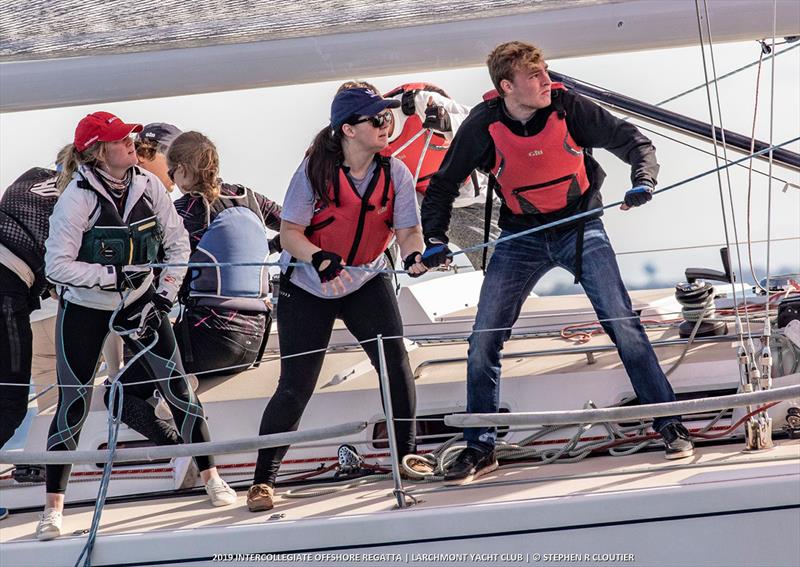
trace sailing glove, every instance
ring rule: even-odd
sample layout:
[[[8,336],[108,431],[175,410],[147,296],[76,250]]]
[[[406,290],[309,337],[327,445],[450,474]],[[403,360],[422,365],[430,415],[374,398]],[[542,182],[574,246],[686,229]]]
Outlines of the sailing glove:
[[[626,192],[624,198],[624,204],[629,207],[637,207],[646,203],[652,199],[653,187],[646,185],[638,185]]]
[[[322,283],[328,282],[336,278],[340,274],[343,269],[342,262],[342,258],[337,254],[323,250],[319,250],[312,255],[312,264],[317,271],[319,278]]]
[[[268,241],[268,245],[270,254],[282,252],[282,248],[280,238],[280,234],[278,234]]]
[[[422,263],[428,268],[434,268],[445,264],[448,259],[452,255],[452,251],[448,247],[446,242],[439,238],[435,237],[425,237],[426,249],[422,256]]]
[[[442,133],[446,132],[450,132],[452,128],[450,118],[445,108],[439,105],[431,105],[426,108],[425,115],[425,119],[423,123],[423,127],[432,130]]]
[[[144,282],[152,270],[148,267],[133,265],[126,265],[124,266],[111,266],[115,270],[116,278],[116,291],[124,291],[139,288]]]
[[[410,254],[404,259],[404,268],[408,273],[411,278],[416,278],[424,274],[422,273],[416,273],[408,272],[412,266],[416,264],[421,258],[421,252],[415,251]]]

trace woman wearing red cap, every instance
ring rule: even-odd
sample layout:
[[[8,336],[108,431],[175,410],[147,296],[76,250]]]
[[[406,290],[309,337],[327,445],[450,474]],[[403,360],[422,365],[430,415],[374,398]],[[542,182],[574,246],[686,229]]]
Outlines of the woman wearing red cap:
[[[49,431],[47,450],[76,450],[81,427],[88,415],[95,367],[110,326],[121,334],[132,351],[140,354],[170,408],[185,443],[210,440],[201,405],[185,379],[168,316],[186,269],[173,267],[162,270],[155,290],[152,270],[146,265],[154,260],[161,246],[167,263],[186,263],[189,256],[188,235],[161,182],[154,175],[137,167],[137,157],[130,134],[142,130],[142,125],[127,124],[111,113],[97,112],[82,118],[76,129],[73,147],[66,157],[58,184],[61,194],[50,221],[50,234],[46,242],[45,276],[60,289],[60,302],[56,325],[57,376],[59,384],[59,402]],[[46,506],[36,532],[41,541],[60,536],[64,496],[71,467],[67,465],[46,466]],[[196,458],[213,505],[227,505],[236,501],[235,492],[220,478],[210,457]]]
[[[396,437],[401,457],[415,451],[415,390],[408,357],[402,338],[403,328],[390,275],[378,271],[386,267],[384,252],[393,237],[397,238],[407,269],[413,277],[426,271],[421,262],[422,239],[413,179],[407,167],[398,160],[379,156],[387,141],[387,109],[400,103],[386,100],[367,88],[350,88],[336,94],[331,107],[331,123],[316,136],[288,188],[282,211],[281,242],[285,251],[280,260],[303,262],[299,267],[285,269],[281,277],[278,332],[282,357],[280,381],[262,416],[260,435],[296,430],[319,376],[335,319],[340,317],[350,331],[362,344],[374,367],[378,368],[377,334],[392,338],[384,341],[393,410],[397,418]],[[253,483],[246,498],[250,511],[271,510],[278,469],[288,447],[260,449]],[[346,266],[365,266],[376,271],[350,269]]]

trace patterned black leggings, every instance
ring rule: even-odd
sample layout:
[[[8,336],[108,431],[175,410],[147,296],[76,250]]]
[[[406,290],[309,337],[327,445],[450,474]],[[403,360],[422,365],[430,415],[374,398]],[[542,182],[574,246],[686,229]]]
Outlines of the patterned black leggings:
[[[56,326],[57,375],[59,386],[69,386],[59,389],[59,400],[55,415],[50,427],[47,448],[54,451],[73,450],[77,448],[80,431],[88,415],[92,392],[92,383],[103,344],[108,333],[108,323],[113,312],[88,308],[64,301],[59,309]],[[170,322],[164,318],[158,331],[158,342],[143,356],[150,379],[169,378],[155,383],[171,410],[177,424],[182,439],[191,442],[204,442],[210,439],[201,404],[187,383]],[[72,465],[47,465],[47,493],[64,493]],[[132,328],[128,318],[140,311],[150,299],[147,295],[120,311],[115,320],[115,327],[124,330]],[[126,345],[136,354],[148,345],[125,336]],[[200,470],[214,467],[212,457],[197,457]]]

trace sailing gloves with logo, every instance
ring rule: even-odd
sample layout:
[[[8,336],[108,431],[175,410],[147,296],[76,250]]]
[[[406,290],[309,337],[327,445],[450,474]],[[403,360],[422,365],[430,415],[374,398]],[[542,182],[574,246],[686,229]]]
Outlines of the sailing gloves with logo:
[[[643,205],[652,199],[653,188],[651,186],[642,184],[634,187],[625,193],[624,199],[624,203],[627,208],[636,207]]]
[[[157,334],[159,328],[164,317],[167,317],[172,308],[172,302],[164,294],[154,294],[141,310],[127,319],[137,325],[136,331],[132,335],[133,339],[148,342],[153,341],[153,336]]]
[[[425,239],[426,249],[422,256],[422,263],[428,268],[434,268],[445,264],[452,257],[452,252],[447,245],[447,243],[441,239],[436,237],[427,237]]]
[[[343,269],[342,258],[337,254],[323,250],[319,250],[311,256],[312,264],[317,271],[321,282],[325,283],[337,278]]]
[[[110,275],[112,272],[115,278],[114,284],[101,288],[104,289],[118,291],[125,291],[139,288],[144,282],[151,272],[149,267],[133,265],[117,266],[110,265],[106,267]]]
[[[422,255],[420,251],[415,251],[410,254],[404,259],[404,268],[408,273],[411,278],[416,278],[424,274],[424,272],[418,273],[408,271],[417,263],[421,260]]]
[[[425,111],[425,119],[423,123],[423,127],[432,130],[442,133],[451,131],[452,129],[450,118],[444,107],[434,104],[427,107]]]

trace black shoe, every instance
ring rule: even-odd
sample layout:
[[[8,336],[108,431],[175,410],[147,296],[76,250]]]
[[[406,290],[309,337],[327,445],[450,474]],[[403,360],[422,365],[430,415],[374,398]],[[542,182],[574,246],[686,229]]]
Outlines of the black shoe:
[[[662,437],[665,445],[665,459],[678,459],[692,456],[694,453],[694,445],[687,429],[680,422],[673,422],[663,427],[660,431]]]
[[[487,474],[497,469],[498,465],[494,451],[488,453],[484,453],[471,447],[467,447],[461,451],[454,461],[449,467],[444,476],[444,484],[453,486],[466,484],[479,477]]]
[[[5,518],[9,515],[9,512],[7,508],[0,507],[0,520],[4,519]]]

